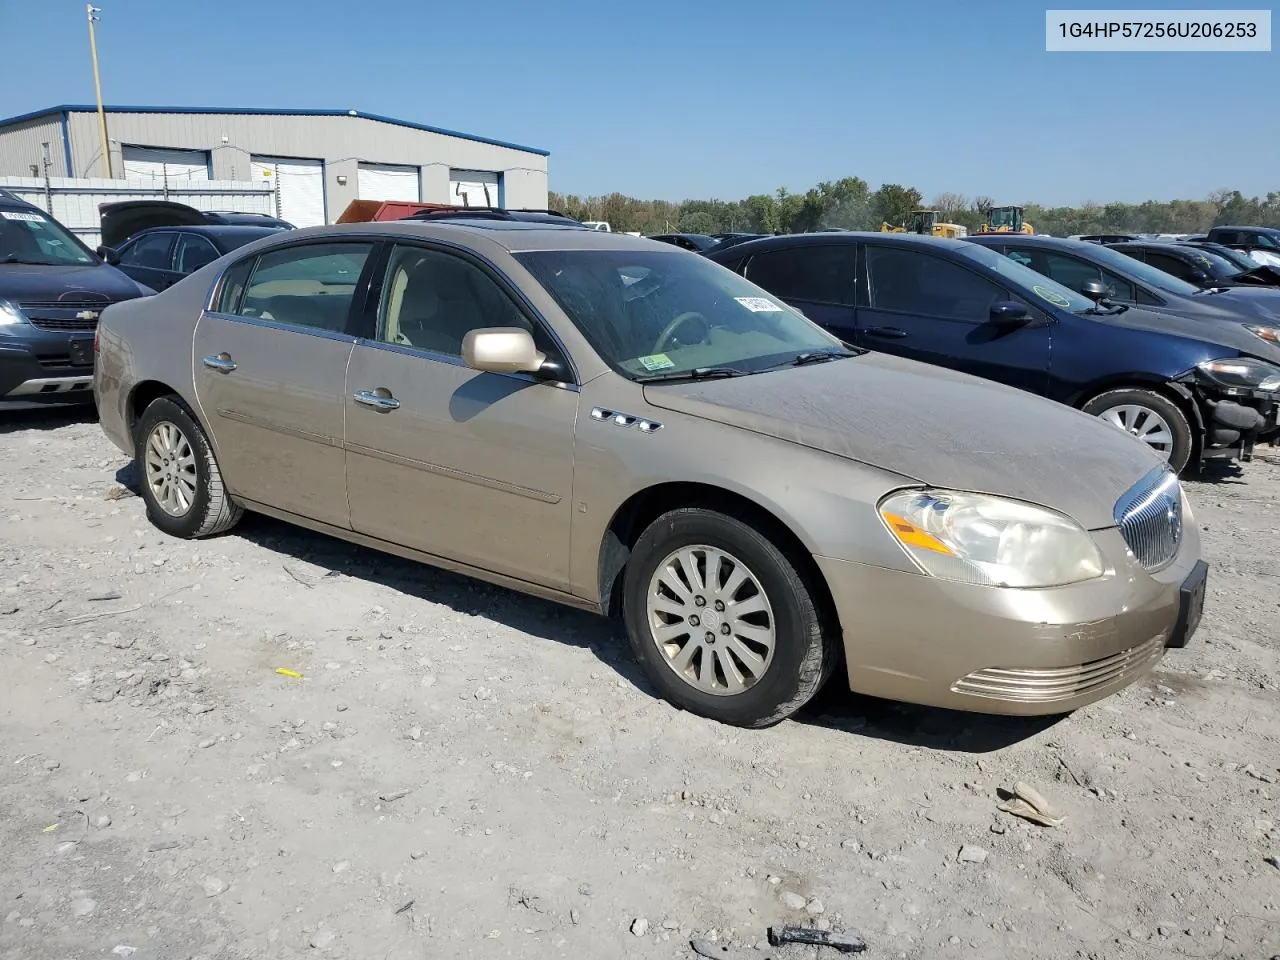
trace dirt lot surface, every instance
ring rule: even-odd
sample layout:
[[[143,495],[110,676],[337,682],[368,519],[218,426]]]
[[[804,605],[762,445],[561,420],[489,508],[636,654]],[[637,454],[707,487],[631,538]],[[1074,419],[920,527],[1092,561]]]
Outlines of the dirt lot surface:
[[[306,958],[690,957],[689,937],[708,937],[748,956],[814,956],[809,946],[768,952],[765,927],[786,921],[858,930],[875,958],[1272,957],[1280,945],[1280,769],[1280,459],[1273,448],[1242,471],[1188,484],[1213,571],[1204,625],[1189,649],[1169,653],[1149,680],[1069,718],[1024,722],[896,706],[828,691],[798,719],[751,733],[680,714],[650,694],[615,624],[251,516],[231,535],[199,543],[170,540],[148,525],[123,458],[85,415],[9,413],[0,424],[0,957],[7,960]],[[1053,830],[997,812],[997,788],[1031,782],[1068,816]]]

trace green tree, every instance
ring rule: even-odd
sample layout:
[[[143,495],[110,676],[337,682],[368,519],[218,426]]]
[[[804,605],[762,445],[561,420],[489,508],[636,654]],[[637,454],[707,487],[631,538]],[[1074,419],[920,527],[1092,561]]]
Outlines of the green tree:
[[[881,221],[894,225],[905,225],[912,211],[920,208],[923,201],[922,194],[917,189],[896,184],[884,184],[872,196],[871,201],[875,216]]]

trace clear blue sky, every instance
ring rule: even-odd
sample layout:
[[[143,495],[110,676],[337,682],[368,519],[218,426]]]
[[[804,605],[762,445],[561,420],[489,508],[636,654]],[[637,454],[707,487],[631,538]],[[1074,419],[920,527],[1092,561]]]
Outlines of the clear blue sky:
[[[850,175],[917,186],[928,199],[944,189],[1009,202],[1072,203],[1203,197],[1216,188],[1236,188],[1250,195],[1280,189],[1280,54],[1045,53],[1044,7],[1073,5],[1022,0],[768,0],[656,0],[625,4],[601,0],[489,0],[481,4],[425,0],[98,0],[104,97],[109,104],[354,108],[549,149],[552,190],[581,193],[619,191],[639,197],[731,199]],[[0,117],[93,97],[83,3],[73,0],[0,0]],[[1164,2],[1155,6],[1201,8],[1250,5]]]

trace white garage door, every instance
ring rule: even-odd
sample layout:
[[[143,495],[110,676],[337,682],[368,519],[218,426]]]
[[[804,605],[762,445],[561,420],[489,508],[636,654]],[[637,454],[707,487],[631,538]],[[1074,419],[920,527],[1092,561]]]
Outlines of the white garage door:
[[[358,168],[358,195],[360,199],[387,201],[400,201],[419,202],[421,196],[419,167],[361,163]]]
[[[265,179],[272,184],[277,196],[277,215],[298,227],[316,226],[327,223],[324,187],[324,165],[322,160],[292,159],[255,156],[251,158],[254,180]]]
[[[450,173],[450,203],[473,207],[500,207],[499,184],[500,175],[494,172],[452,169]]]
[[[209,154],[205,151],[149,148],[124,145],[122,149],[125,178],[149,181],[167,181],[172,184],[209,180]]]

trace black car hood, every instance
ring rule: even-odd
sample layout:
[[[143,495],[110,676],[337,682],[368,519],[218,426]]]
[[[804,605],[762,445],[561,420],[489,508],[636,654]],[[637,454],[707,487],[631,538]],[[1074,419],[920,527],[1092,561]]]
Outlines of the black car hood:
[[[155,227],[207,225],[209,221],[201,211],[187,205],[171,201],[153,200],[139,200],[99,204],[100,232],[103,244],[109,247],[118,247],[130,237],[144,229]]]
[[[1236,286],[1222,289],[1218,292],[1199,294],[1194,298],[1198,301],[1203,300],[1209,305],[1224,310],[1248,315],[1248,319],[1280,324],[1280,291],[1265,286]]]
[[[1280,364],[1280,348],[1257,337],[1244,327],[1246,322],[1258,322],[1262,317],[1245,315],[1237,310],[1199,310],[1183,313],[1173,306],[1163,309],[1129,308],[1113,315],[1087,316],[1107,325],[1161,332],[1196,340],[1218,344],[1270,362]],[[1227,294],[1211,294],[1211,299],[1215,300]]]
[[[93,302],[104,303],[130,299],[143,295],[139,285],[114,267],[105,264],[69,265],[0,264],[0,297],[18,303],[52,303],[62,301],[70,304]]]
[[[1233,285],[1242,285],[1270,287],[1280,287],[1280,267],[1268,265],[1260,265],[1252,269],[1244,271],[1230,278]]]

